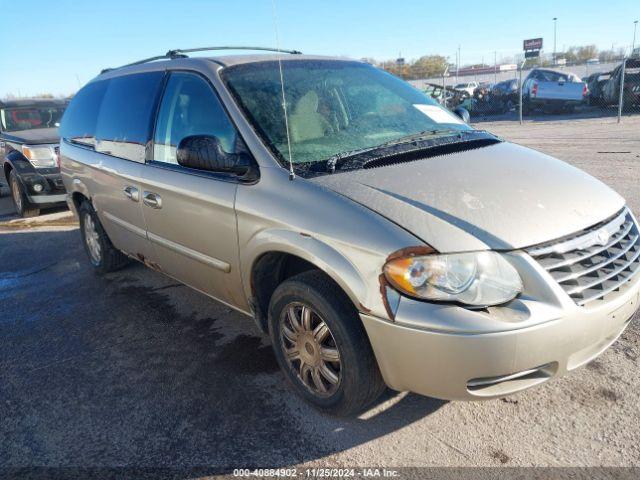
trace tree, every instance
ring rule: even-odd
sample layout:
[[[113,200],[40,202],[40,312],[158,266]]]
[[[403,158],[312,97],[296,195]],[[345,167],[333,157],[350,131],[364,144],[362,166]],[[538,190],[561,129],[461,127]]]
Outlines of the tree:
[[[367,63],[371,63],[381,68],[394,75],[407,79],[420,79],[439,76],[443,74],[448,64],[446,57],[439,55],[427,55],[419,58],[419,59],[407,62],[403,65],[399,65],[395,60],[388,60],[380,62],[376,62],[372,59],[366,59]]]
[[[445,71],[448,64],[447,60],[444,56],[438,55],[421,56],[419,59],[409,64],[409,77],[413,79],[419,79],[433,77],[442,75]]]

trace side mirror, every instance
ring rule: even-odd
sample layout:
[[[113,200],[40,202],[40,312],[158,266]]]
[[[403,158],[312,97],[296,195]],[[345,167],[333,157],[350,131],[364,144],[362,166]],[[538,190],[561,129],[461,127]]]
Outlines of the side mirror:
[[[470,121],[470,115],[468,111],[468,110],[463,107],[456,107],[454,111],[455,114],[462,119],[465,123],[469,123]]]
[[[195,169],[216,172],[231,173],[240,176],[246,175],[251,169],[251,161],[248,155],[242,153],[238,154],[228,153],[223,149],[219,139],[217,137],[208,135],[194,135],[185,137],[181,140],[178,146],[176,155],[178,164],[185,167]]]

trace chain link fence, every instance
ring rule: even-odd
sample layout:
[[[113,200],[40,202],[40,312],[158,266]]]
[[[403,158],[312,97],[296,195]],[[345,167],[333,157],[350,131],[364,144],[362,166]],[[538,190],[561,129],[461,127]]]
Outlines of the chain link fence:
[[[616,117],[620,121],[627,115],[640,115],[640,54],[613,61],[603,62],[592,60],[583,64],[527,67],[525,63],[486,67],[466,68],[450,74],[448,67],[439,76],[418,80],[411,80],[412,84],[452,110],[461,106],[469,111],[472,122],[492,120],[517,121],[523,123],[530,119],[539,119],[543,116],[549,119]]]

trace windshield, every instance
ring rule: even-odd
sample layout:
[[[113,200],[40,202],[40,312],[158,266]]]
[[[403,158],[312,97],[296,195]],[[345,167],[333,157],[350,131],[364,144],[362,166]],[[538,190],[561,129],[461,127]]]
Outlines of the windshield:
[[[64,112],[64,108],[57,106],[24,106],[19,107],[8,107],[0,109],[0,121],[2,125],[2,130],[9,132],[25,130],[57,127]]]
[[[447,110],[440,107],[433,99],[399,79],[370,65],[357,62],[322,60],[286,60],[282,62],[293,163],[304,163],[324,160],[341,153],[373,147],[416,133],[429,130],[470,130],[469,126]],[[258,132],[282,161],[289,159],[278,61],[269,61],[237,65],[224,70],[223,76],[230,90]]]

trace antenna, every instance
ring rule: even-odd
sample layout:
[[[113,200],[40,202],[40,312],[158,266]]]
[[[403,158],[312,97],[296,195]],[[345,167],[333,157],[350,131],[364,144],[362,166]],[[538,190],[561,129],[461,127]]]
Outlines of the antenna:
[[[276,5],[276,0],[272,0],[272,6],[274,26],[276,40],[276,44],[280,79],[281,84],[282,104],[284,116],[287,141],[289,166],[289,180],[292,181],[295,177],[295,173],[293,167],[290,136],[286,101],[283,72],[280,46],[278,29],[278,25]]]

